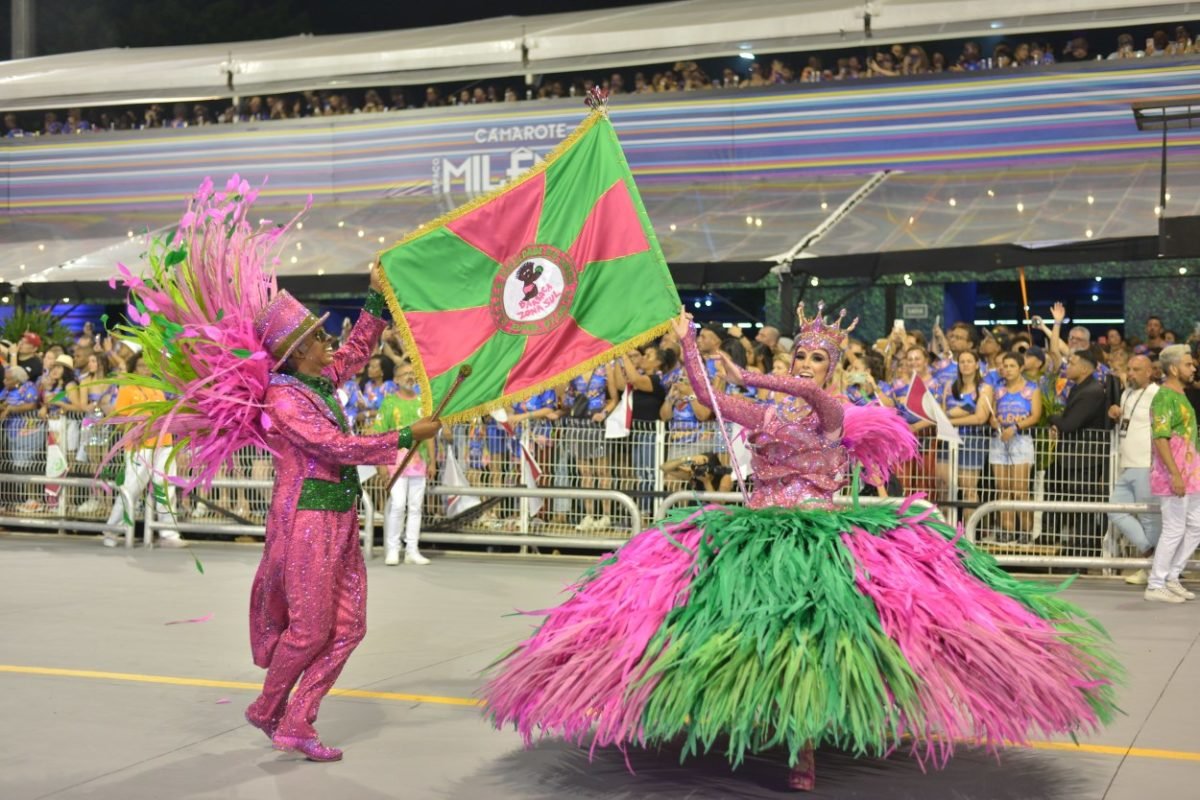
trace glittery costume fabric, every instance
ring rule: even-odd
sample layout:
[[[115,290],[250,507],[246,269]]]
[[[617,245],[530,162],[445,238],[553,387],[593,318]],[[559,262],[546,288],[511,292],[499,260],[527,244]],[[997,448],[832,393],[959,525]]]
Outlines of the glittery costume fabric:
[[[562,604],[545,612],[542,625],[501,660],[483,690],[486,712],[496,727],[513,726],[528,744],[548,734],[596,747],[677,746],[685,757],[718,746],[736,766],[747,754],[782,750],[791,766],[804,763],[804,753],[825,743],[857,755],[887,756],[902,748],[923,763],[940,767],[962,741],[994,750],[1040,736],[1096,730],[1115,715],[1114,684],[1121,674],[1101,628],[1045,586],[1015,580],[933,513],[911,501],[836,508],[830,499],[846,482],[851,460],[876,482],[917,453],[915,439],[892,409],[844,407],[809,380],[744,373],[744,382],[795,396],[781,411],[728,395],[710,396],[692,335],[682,341],[691,382],[703,403],[717,402],[725,417],[750,429],[755,486],[747,507],[677,508],[585,574]]]
[[[699,401],[711,408],[717,402],[726,419],[744,426],[750,431],[747,441],[751,449],[754,486],[748,505],[753,508],[792,507],[809,500],[827,499],[846,484],[848,458],[840,438],[843,419],[842,405],[812,381],[795,377],[745,372],[741,376],[747,386],[781,392],[800,401],[781,405],[769,405],[733,395],[711,396],[699,354],[694,344],[694,333],[684,343],[684,364]]]
[[[266,526],[266,545],[252,588],[250,610],[251,647],[255,664],[268,670],[261,695],[246,711],[253,720],[278,724],[277,735],[312,738],[320,701],[332,687],[352,651],[365,635],[366,569],[358,544],[359,530],[356,501],[346,511],[298,510],[305,485],[327,485],[357,494],[357,476],[346,476],[347,465],[384,463],[393,460],[400,441],[399,431],[369,436],[350,435],[344,416],[301,380],[275,374],[264,401],[271,422],[267,440],[274,450],[275,484]],[[335,387],[359,371],[368,359],[385,325],[379,317],[364,309],[345,345],[339,349],[324,375]],[[300,681],[289,703],[289,692]]]

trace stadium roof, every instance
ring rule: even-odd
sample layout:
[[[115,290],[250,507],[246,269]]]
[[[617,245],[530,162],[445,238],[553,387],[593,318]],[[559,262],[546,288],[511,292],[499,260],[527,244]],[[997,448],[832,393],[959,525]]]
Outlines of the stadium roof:
[[[651,5],[522,17],[508,16],[437,27],[327,36],[303,35],[272,40],[155,48],[117,48],[0,62],[0,104],[6,111],[142,102],[168,102],[311,89],[469,81],[506,76],[627,67],[635,64],[758,53],[798,52],[859,46],[892,41],[923,41],[1167,22],[1197,16],[1200,3],[1137,2],[1133,0],[1012,0],[1000,6],[989,0],[896,0],[865,4],[859,0],[809,0],[784,4],[774,0],[682,0]],[[873,6],[869,31],[864,24],[863,6]]]

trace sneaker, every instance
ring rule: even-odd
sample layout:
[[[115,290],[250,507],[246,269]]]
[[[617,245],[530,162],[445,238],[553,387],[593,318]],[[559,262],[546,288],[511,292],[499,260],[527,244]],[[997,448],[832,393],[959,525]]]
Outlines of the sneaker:
[[[580,523],[575,526],[575,530],[578,532],[584,532],[592,530],[596,524],[597,520],[591,515],[586,515]]]
[[[404,564],[420,565],[422,566],[431,564],[430,560],[425,557],[416,550],[414,549],[408,549],[404,555]]]
[[[81,515],[93,515],[101,512],[102,508],[98,500],[94,499],[90,499],[76,507],[76,512]]]
[[[1143,586],[1147,584],[1148,580],[1148,571],[1143,568],[1129,573],[1124,577],[1124,581],[1126,584]]]
[[[387,549],[385,557],[384,564],[388,566],[394,566],[400,564],[400,551],[397,549]]]
[[[1187,602],[1184,598],[1175,594],[1165,587],[1161,588],[1147,588],[1143,596],[1146,601],[1167,603],[1172,604],[1181,604]]]
[[[185,548],[190,545],[177,534],[175,536],[165,535],[160,535],[158,542],[158,547],[171,549],[178,548]]]
[[[613,527],[611,517],[606,515],[599,518],[595,523],[592,530],[612,530]]]
[[[102,537],[102,544],[104,547],[113,548],[117,547],[119,543],[117,538],[106,533]]]
[[[1188,590],[1177,580],[1166,582],[1166,589],[1176,596],[1188,600],[1192,600],[1196,599],[1196,594]]]

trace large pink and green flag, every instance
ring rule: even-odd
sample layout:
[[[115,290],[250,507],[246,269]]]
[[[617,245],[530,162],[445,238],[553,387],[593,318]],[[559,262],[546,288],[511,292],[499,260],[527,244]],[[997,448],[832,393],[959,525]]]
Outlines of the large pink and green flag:
[[[388,299],[420,381],[426,413],[445,395],[462,365],[471,365],[471,374],[443,412],[444,421],[460,421],[558,385],[662,334],[681,304],[612,125],[603,110],[596,110],[546,159],[510,183],[413,232],[380,256]]]

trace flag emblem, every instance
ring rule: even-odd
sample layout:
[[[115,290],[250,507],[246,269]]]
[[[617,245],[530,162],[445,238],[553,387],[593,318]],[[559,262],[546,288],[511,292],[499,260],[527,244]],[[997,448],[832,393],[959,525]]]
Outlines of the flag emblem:
[[[552,331],[568,319],[578,282],[575,266],[569,255],[550,245],[534,245],[523,248],[498,274],[494,281],[491,302],[493,320],[499,330],[518,335],[537,335]]]

